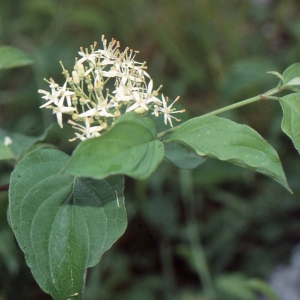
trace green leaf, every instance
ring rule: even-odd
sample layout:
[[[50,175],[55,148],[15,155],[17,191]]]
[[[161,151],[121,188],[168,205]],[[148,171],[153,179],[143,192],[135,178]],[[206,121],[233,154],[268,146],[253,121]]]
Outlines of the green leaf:
[[[37,137],[27,136],[23,134],[11,132],[4,130],[0,128],[0,145],[2,141],[4,142],[5,137],[9,137],[11,139],[12,143],[8,146],[6,147],[12,152],[13,156],[5,159],[13,159],[17,161],[19,161],[31,148],[34,144],[38,142],[43,140],[46,136],[51,128],[51,125],[42,135]],[[6,158],[1,158],[4,159]]]
[[[300,63],[296,63],[290,66],[284,71],[282,75],[284,79],[284,84],[286,84],[290,82],[292,80],[298,77],[300,77]]]
[[[16,48],[9,46],[0,46],[0,70],[8,69],[18,67],[29,65],[34,63],[34,61],[29,55],[22,51]]]
[[[300,154],[300,129],[299,131],[300,125],[300,93],[293,93],[283,97],[279,100],[283,111],[283,117],[281,126],[284,133],[285,133],[291,138],[293,142],[295,147],[298,151]]]
[[[7,147],[4,143],[0,142],[0,160],[7,160],[14,159],[14,155],[8,146]]]
[[[279,72],[275,71],[270,71],[266,72],[269,74],[273,74],[274,75],[280,79],[280,85],[284,83],[284,78]]]
[[[191,149],[181,144],[175,143],[167,143],[164,145],[165,149],[165,157],[174,163],[177,167],[185,169],[191,169],[195,168],[206,161],[206,159],[198,155]]]
[[[113,174],[125,174],[137,179],[145,179],[152,174],[162,160],[164,152],[164,148],[163,143],[158,140],[157,141],[155,127],[152,121],[148,118],[144,118],[133,112],[127,113],[119,118],[108,132],[99,137],[87,140],[81,143],[75,150],[70,160],[64,168],[63,173],[100,179]]]
[[[12,173],[9,194],[9,214],[12,228],[19,244],[25,255],[26,261],[36,280],[44,291],[51,294],[54,299],[71,299],[74,294],[79,293],[77,299],[82,299],[82,293],[84,284],[86,268],[96,265],[101,257],[123,233],[127,224],[124,204],[123,191],[124,180],[122,175],[110,177],[103,180],[97,180],[89,178],[80,178],[72,176],[59,177],[59,172],[68,160],[69,156],[57,150],[50,149],[44,150],[39,149],[31,152],[21,160]]]
[[[238,124],[230,120],[214,116],[194,118],[186,122],[177,129],[169,139],[170,142],[178,142],[186,145],[194,149],[200,156],[208,156],[233,163],[240,166],[251,169],[266,175],[277,181],[291,192],[285,177],[280,160],[276,152],[258,133],[248,126]]]

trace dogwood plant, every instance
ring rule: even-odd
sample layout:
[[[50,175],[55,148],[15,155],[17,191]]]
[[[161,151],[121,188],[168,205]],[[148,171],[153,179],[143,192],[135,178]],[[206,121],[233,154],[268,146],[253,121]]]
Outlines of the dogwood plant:
[[[81,48],[79,54],[81,58],[76,60],[71,77],[69,71],[64,68],[62,62],[60,62],[65,78],[65,82],[61,88],[52,78],[48,81],[51,92],[43,90],[38,91],[47,102],[41,106],[49,109],[53,109],[53,113],[56,114],[58,124],[63,128],[62,114],[68,114],[72,116],[72,120],[67,120],[75,130],[80,131],[75,133],[76,137],[69,141],[73,141],[77,139],[84,140],[88,138],[100,136],[103,132],[107,131],[116,120],[119,117],[124,113],[134,111],[139,114],[143,115],[149,111],[157,117],[161,114],[164,114],[165,124],[169,123],[172,127],[172,118],[178,120],[171,114],[184,112],[184,110],[177,111],[172,106],[180,98],[178,97],[168,106],[168,99],[161,95],[161,100],[157,97],[162,86],[160,86],[157,90],[153,90],[153,81],[146,71],[146,63],[141,63],[134,60],[137,52],[127,48],[121,53],[119,42],[113,39],[107,45],[107,40],[102,36],[103,49],[96,49],[97,44],[96,42],[92,45],[90,50]],[[108,87],[109,83],[112,83],[113,90],[111,93]]]
[[[180,121],[174,115],[185,111],[173,107],[180,97],[172,101],[160,93],[161,87],[154,89],[153,81],[147,71],[146,63],[136,62],[136,52],[127,48],[121,52],[119,42],[113,39],[109,43],[102,37],[102,49],[96,49],[96,42],[88,49],[81,48],[79,52],[80,58],[76,58],[73,70],[69,72],[61,62],[65,82],[60,85],[53,79],[47,80],[49,91],[38,90],[45,102],[40,108],[51,109],[56,116],[58,124],[62,128],[65,121],[75,130],[75,137],[71,137],[69,141],[81,140],[71,157],[56,149],[33,149],[34,144],[44,139],[45,135],[35,138],[0,130],[0,159],[15,160],[16,165],[10,180],[8,218],[19,245],[25,254],[26,261],[40,287],[55,299],[83,299],[86,273],[87,268],[94,266],[100,261],[101,257],[124,232],[127,224],[124,196],[124,175],[137,179],[145,179],[153,173],[165,157],[182,168],[194,168],[204,161],[202,157],[210,157],[229,162],[264,174],[275,180],[291,192],[278,155],[274,148],[253,129],[216,115],[229,110],[261,100],[277,100],[283,110],[282,129],[292,140],[297,150],[300,151],[300,135],[298,130],[300,122],[300,64],[294,64],[281,73],[271,71],[279,80],[278,85],[269,91],[259,95],[178,124],[173,127],[172,120]],[[162,115],[165,122],[170,128],[158,133],[153,119]],[[281,91],[290,91],[284,96],[277,96]]]

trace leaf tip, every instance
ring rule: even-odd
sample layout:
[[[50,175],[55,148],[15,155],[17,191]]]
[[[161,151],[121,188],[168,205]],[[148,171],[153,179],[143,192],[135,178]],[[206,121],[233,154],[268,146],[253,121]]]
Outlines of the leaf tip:
[[[291,188],[290,187],[287,182],[284,184],[284,186],[292,195],[293,193],[293,192]]]

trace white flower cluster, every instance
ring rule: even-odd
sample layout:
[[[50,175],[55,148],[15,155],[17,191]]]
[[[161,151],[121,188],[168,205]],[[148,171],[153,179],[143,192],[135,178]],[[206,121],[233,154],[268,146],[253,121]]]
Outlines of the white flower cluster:
[[[76,60],[71,76],[60,61],[66,81],[62,87],[57,84],[52,78],[48,81],[51,92],[43,90],[38,91],[47,102],[39,107],[44,108],[52,109],[57,118],[58,124],[63,128],[62,114],[68,114],[72,116],[72,120],[67,120],[75,130],[80,131],[75,133],[76,137],[70,141],[78,139],[83,140],[90,138],[99,136],[112,125],[115,120],[123,113],[134,111],[140,114],[146,114],[150,109],[155,116],[164,115],[165,125],[168,121],[172,126],[172,118],[178,121],[180,121],[171,114],[184,112],[184,110],[177,110],[171,106],[180,98],[178,97],[168,106],[168,99],[161,95],[161,101],[158,97],[161,86],[156,90],[153,90],[153,81],[145,70],[147,69],[146,64],[134,61],[137,51],[132,50],[127,47],[122,53],[119,49],[119,42],[113,39],[107,45],[107,40],[102,36],[103,49],[96,50],[96,42],[91,46],[91,50],[81,48],[79,54],[81,58]],[[108,82],[113,79],[112,92],[107,88]]]

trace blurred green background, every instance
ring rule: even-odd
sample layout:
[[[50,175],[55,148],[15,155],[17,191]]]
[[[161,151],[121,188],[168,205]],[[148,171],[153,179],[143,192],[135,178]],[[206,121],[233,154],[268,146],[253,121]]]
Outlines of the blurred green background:
[[[261,93],[277,85],[278,79],[265,71],[283,71],[291,64],[300,61],[300,3],[296,0],[213,0],[152,0],[105,0],[101,1],[83,0],[0,0],[0,45],[10,45],[24,50],[34,58],[35,65],[0,72],[0,128],[33,136],[41,134],[55,119],[50,111],[38,109],[43,102],[36,90],[49,88],[43,79],[52,77],[61,85],[64,81],[59,61],[63,61],[65,67],[71,69],[80,47],[88,47],[96,40],[101,47],[101,35],[119,40],[123,49],[127,46],[141,52],[137,55],[137,61],[147,61],[148,69],[156,87],[163,85],[163,93],[174,99],[177,95],[181,96],[181,104],[188,112],[190,118]],[[126,232],[103,257],[99,265],[87,272],[86,300],[162,299],[205,300],[205,280],[200,274],[207,263],[220,300],[252,300],[255,296],[246,285],[239,283],[252,277],[267,279],[276,264],[288,262],[292,248],[300,241],[300,158],[291,141],[281,133],[280,125],[282,114],[279,104],[274,101],[265,101],[221,115],[251,126],[273,145],[279,154],[294,194],[292,196],[278,184],[262,175],[222,162],[211,159],[193,170],[180,170],[166,160],[148,181],[135,181],[127,177],[125,191],[129,223]],[[0,300],[13,299],[52,299],[38,288],[6,222],[7,195],[6,186],[13,166],[6,162],[0,164]],[[55,125],[46,140],[70,155],[76,145],[67,141],[74,135],[67,125],[62,131]],[[230,293],[231,287],[238,287],[234,299]],[[201,249],[203,249],[207,260],[203,263]]]

